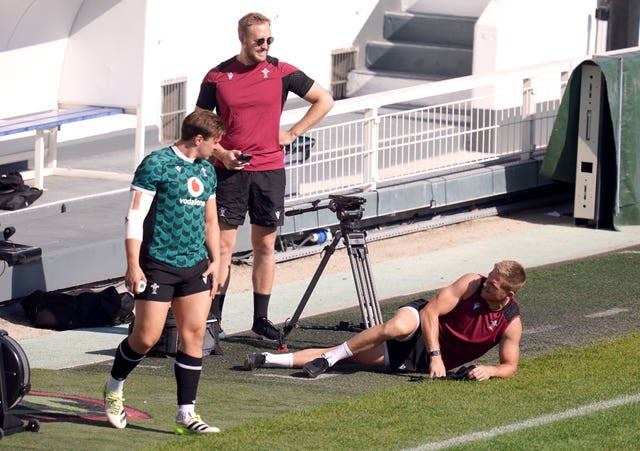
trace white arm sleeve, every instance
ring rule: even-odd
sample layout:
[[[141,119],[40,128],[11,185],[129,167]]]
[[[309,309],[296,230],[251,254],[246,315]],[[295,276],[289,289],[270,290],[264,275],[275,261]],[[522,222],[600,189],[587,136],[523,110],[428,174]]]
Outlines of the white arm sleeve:
[[[143,237],[143,223],[150,209],[155,193],[146,192],[135,190],[131,190],[131,202],[125,221],[125,239],[134,239],[142,241]]]

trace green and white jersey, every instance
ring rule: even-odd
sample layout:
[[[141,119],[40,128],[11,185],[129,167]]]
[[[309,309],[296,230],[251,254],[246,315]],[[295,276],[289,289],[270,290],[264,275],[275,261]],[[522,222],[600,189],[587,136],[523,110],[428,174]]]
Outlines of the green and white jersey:
[[[148,214],[145,219],[141,255],[146,255],[172,266],[182,268],[191,267],[209,256],[205,246],[205,203],[210,197],[215,196],[217,181],[214,168],[208,161],[199,159],[188,159],[174,145],[153,152],[144,158],[136,170],[131,188],[155,196]]]

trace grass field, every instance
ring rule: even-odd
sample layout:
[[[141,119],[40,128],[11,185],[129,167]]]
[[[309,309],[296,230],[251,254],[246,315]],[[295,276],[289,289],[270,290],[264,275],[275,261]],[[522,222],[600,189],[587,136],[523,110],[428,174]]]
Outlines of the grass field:
[[[522,360],[518,373],[511,379],[482,382],[412,381],[412,374],[394,374],[351,366],[340,367],[315,380],[304,379],[298,370],[269,369],[247,372],[241,369],[243,354],[269,346],[243,335],[231,337],[222,344],[226,355],[205,358],[197,409],[204,419],[224,430],[214,437],[177,437],[170,433],[174,412],[175,394],[172,359],[149,358],[130,376],[125,389],[126,405],[149,414],[150,419],[131,419],[127,430],[112,430],[99,414],[100,404],[93,403],[98,413],[93,417],[64,399],[45,402],[29,394],[24,401],[25,406],[38,405],[33,412],[20,405],[14,412],[54,418],[53,422],[42,422],[40,432],[9,435],[0,444],[13,449],[108,449],[119,450],[150,449],[272,449],[443,449],[640,449],[640,311],[640,253],[631,251],[595,257],[529,271],[529,281],[521,293],[524,329]],[[70,394],[97,400],[111,364],[107,363],[62,371],[32,370],[32,391]],[[338,343],[352,335],[347,332],[296,330],[289,337],[289,349]],[[358,321],[358,312],[341,312],[321,318],[313,318],[313,322],[331,325],[340,320]],[[396,307],[407,299],[396,299],[383,303],[383,317],[388,318]],[[493,361],[496,353],[491,353],[482,360]]]

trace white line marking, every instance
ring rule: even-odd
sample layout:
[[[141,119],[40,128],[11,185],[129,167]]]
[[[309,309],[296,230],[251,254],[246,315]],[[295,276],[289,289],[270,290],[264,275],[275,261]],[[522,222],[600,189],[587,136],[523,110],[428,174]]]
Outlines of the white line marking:
[[[537,417],[521,422],[469,434],[438,442],[433,442],[408,450],[409,451],[436,450],[465,444],[470,442],[492,438],[497,436],[547,424],[575,417],[587,415],[595,412],[633,403],[640,402],[640,394],[630,395],[605,401],[590,404],[558,413]]]
[[[621,308],[613,308],[601,312],[597,312],[592,314],[586,315],[584,316],[587,318],[599,318],[617,315],[617,314],[627,312],[629,311],[629,309]]]
[[[561,327],[560,325],[542,325],[544,326],[540,326],[532,328],[526,328],[523,330],[523,334],[532,334],[541,333],[557,329]]]
[[[257,377],[270,377],[275,378],[290,379],[298,381],[311,381],[325,378],[329,378],[338,376],[338,374],[329,374],[325,373],[320,375],[315,378],[302,377],[298,377],[289,375],[285,376],[285,375],[269,373],[255,373],[254,375]]]
[[[108,196],[125,192],[128,192],[131,188],[127,187],[99,193],[81,196],[60,200],[54,201],[47,203],[30,206],[29,211],[46,208],[82,200],[96,199],[102,197]]]

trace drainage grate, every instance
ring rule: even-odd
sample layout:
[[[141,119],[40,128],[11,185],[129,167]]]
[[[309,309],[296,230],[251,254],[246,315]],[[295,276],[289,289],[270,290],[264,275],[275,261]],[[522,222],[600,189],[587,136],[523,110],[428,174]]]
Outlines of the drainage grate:
[[[182,121],[186,115],[186,77],[182,78],[164,81],[161,85],[161,112],[160,117],[161,121],[160,132],[160,143],[166,143],[175,141],[180,138],[181,128]]]
[[[339,49],[331,51],[332,59],[332,65],[331,88],[333,99],[341,99],[346,97],[347,80],[349,72],[355,68],[355,64],[357,53],[357,49],[354,47],[351,48]]]

